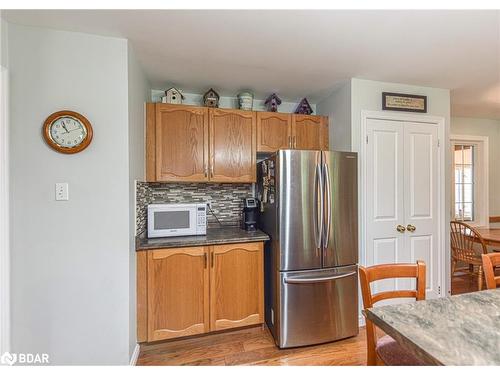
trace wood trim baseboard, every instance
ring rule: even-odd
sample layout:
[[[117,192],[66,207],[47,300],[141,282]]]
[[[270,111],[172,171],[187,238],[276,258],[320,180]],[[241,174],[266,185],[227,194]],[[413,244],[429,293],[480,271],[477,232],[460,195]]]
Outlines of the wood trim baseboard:
[[[500,223],[500,216],[490,216],[489,221],[491,223]]]
[[[137,361],[140,353],[140,345],[138,344],[137,343],[134,349],[134,350],[130,359],[130,366],[136,366]]]

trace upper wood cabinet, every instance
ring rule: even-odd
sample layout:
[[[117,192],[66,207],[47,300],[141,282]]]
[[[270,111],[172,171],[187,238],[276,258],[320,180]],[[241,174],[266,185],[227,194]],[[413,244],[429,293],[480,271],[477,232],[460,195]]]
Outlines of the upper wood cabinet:
[[[327,116],[323,116],[322,121],[321,140],[321,149],[325,151],[329,151],[329,119]]]
[[[268,152],[273,152],[282,149],[288,149],[292,147],[291,130],[291,114],[285,114],[274,112],[257,112],[257,151]]]
[[[256,182],[256,119],[255,112],[229,109],[210,109],[209,114],[210,160],[211,160],[209,180],[215,182]]]
[[[328,118],[320,116],[248,111],[156,103],[148,103],[146,118],[146,180],[152,182],[201,182],[248,183],[256,181],[256,152],[273,152],[283,149],[328,150]]]
[[[148,104],[147,113],[148,118],[147,127],[147,159],[148,163],[147,180],[152,181],[200,182],[208,181],[208,165],[209,159],[208,134],[208,108],[178,105],[158,104]]]
[[[293,147],[294,149],[311,150],[320,150],[321,148],[322,121],[323,122],[322,116],[302,115],[294,115],[292,118],[292,131]]]
[[[152,341],[197,334],[209,332],[209,282],[208,259],[208,247],[192,247],[191,248],[148,250],[147,269],[147,311],[148,341]]]
[[[210,289],[210,330],[215,331],[262,323],[264,322],[263,252],[263,242],[256,243],[244,243],[213,246],[211,250]]]

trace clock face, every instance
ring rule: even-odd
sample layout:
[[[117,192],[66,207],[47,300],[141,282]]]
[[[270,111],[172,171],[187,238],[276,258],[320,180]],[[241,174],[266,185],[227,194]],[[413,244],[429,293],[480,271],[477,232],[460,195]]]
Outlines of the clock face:
[[[51,123],[50,128],[50,136],[52,139],[58,146],[66,148],[72,148],[77,147],[86,139],[87,135],[87,131],[85,126],[81,121],[74,117],[68,116],[64,116],[56,119]]]
[[[45,140],[50,147],[56,151],[67,154],[72,154],[80,152],[87,148],[91,142],[93,137],[93,130],[91,125],[87,118],[77,112],[66,110],[53,113],[45,120],[42,133]]]

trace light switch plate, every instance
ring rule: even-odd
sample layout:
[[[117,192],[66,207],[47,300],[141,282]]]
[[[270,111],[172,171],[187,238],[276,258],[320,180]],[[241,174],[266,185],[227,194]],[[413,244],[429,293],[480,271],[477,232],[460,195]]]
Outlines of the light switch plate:
[[[68,183],[56,183],[55,186],[55,199],[58,201],[65,201],[69,200],[69,198]]]

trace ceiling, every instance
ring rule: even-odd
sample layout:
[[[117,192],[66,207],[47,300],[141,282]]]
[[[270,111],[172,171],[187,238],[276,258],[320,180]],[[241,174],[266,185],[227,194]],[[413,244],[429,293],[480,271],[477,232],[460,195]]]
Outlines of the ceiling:
[[[316,102],[327,95],[340,82],[351,77],[451,89],[452,99],[452,115],[456,116],[479,117],[500,119],[500,27],[498,11],[361,11],[317,10],[313,11],[255,10],[208,11],[204,10],[9,10],[1,13],[9,22],[125,38],[129,39],[153,87],[161,89],[173,84],[188,92],[201,92],[212,86],[225,95],[233,95],[243,88],[253,90],[257,97],[263,97],[271,92],[277,92],[286,100],[294,101],[305,96]]]

